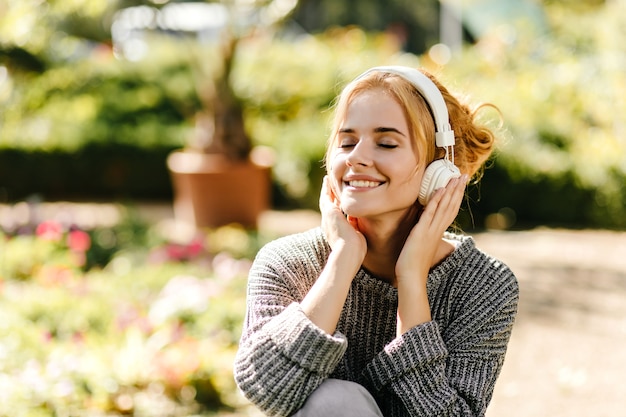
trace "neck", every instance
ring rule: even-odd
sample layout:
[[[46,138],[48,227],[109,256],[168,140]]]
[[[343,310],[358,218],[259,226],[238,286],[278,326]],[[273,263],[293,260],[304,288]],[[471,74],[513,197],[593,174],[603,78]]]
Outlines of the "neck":
[[[395,283],[395,265],[409,234],[419,217],[419,212],[416,207],[406,211],[402,217],[394,219],[359,219],[359,224],[361,231],[366,237],[368,247],[366,256],[363,262],[363,267],[369,271],[372,275],[391,283]]]

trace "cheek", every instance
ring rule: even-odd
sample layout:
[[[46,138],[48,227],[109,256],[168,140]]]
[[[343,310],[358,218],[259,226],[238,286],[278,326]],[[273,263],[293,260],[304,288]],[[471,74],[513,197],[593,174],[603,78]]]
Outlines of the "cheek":
[[[423,168],[417,170],[413,167],[416,165],[412,165],[412,167],[407,169],[400,169],[395,172],[395,178],[399,179],[397,185],[405,191],[407,199],[417,198],[420,189],[423,176]],[[410,164],[407,166],[411,166]]]
[[[421,181],[419,179],[417,175],[409,177],[404,183],[400,185],[401,194],[406,200],[411,202],[417,199],[420,189],[421,185]]]

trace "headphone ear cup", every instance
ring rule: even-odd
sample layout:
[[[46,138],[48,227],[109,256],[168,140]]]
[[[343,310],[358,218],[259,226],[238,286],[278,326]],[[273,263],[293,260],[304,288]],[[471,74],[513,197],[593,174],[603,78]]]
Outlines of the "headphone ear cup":
[[[418,197],[418,201],[424,206],[428,203],[433,194],[437,189],[445,187],[451,179],[460,177],[461,175],[459,169],[451,162],[445,159],[440,159],[432,162],[425,170]]]

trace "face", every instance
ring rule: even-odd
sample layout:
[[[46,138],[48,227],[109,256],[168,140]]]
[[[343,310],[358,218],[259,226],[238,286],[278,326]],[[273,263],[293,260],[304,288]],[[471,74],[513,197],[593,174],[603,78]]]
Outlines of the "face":
[[[380,89],[361,92],[356,95],[348,106],[345,119],[340,127],[334,149],[331,150],[331,175],[334,189],[343,211],[352,217],[369,218],[388,216],[399,218],[413,205],[417,198],[424,168],[417,169],[418,159],[413,146],[407,121],[401,106],[391,95]]]

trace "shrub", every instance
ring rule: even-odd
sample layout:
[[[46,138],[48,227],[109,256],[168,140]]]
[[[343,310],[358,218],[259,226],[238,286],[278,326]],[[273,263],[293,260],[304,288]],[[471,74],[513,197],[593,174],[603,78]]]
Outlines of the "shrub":
[[[553,32],[540,36],[532,36],[519,29],[509,28],[515,36],[506,38],[495,32],[475,47],[464,51],[462,57],[446,66],[445,75],[466,92],[496,104],[502,110],[506,131],[495,161],[495,169],[487,172],[482,189],[480,206],[488,213],[494,213],[504,207],[512,208],[521,222],[528,224],[545,224],[581,227],[626,227],[626,194],[623,185],[626,180],[626,143],[620,140],[620,131],[626,122],[626,103],[623,76],[626,66],[623,60],[616,59],[626,35],[623,29],[626,22],[623,4],[608,3],[594,11],[585,10],[584,14],[556,5],[549,9]]]
[[[1,342],[0,415],[109,415],[184,416],[240,406],[242,402],[234,386],[232,364],[245,311],[245,280],[250,262],[244,255],[255,251],[264,239],[235,227],[206,231],[187,241],[172,241],[150,229],[128,209],[121,221],[111,228],[97,227],[86,231],[51,219],[35,224],[18,224],[13,230],[0,233],[0,291],[2,295],[0,335]],[[98,261],[86,262],[97,248],[107,251]]]

